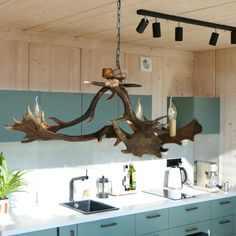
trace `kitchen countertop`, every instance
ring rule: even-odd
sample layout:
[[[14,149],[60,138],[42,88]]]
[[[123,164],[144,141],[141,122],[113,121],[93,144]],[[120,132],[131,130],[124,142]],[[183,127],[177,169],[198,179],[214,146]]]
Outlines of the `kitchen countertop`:
[[[52,205],[38,206],[26,208],[12,208],[9,214],[0,216],[0,236],[7,236],[46,229],[81,223],[103,219],[138,213],[148,211],[184,205],[194,203],[208,201],[228,197],[236,196],[236,189],[226,193],[222,191],[215,193],[206,192],[186,187],[185,192],[196,196],[195,197],[181,200],[171,200],[154,195],[141,192],[136,192],[138,193],[122,196],[110,196],[106,199],[102,199],[94,197],[92,199],[112,205],[119,208],[119,210],[110,211],[86,215],[57,204]]]

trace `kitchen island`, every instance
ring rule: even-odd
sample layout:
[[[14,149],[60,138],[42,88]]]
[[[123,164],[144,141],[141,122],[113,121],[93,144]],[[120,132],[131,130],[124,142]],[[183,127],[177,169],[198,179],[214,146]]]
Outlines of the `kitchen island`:
[[[129,195],[116,197],[111,196],[106,199],[99,199],[95,197],[93,199],[119,208],[119,210],[110,211],[87,215],[81,213],[67,208],[58,204],[47,206],[48,205],[25,208],[16,208],[11,210],[9,214],[0,216],[0,236],[11,236],[15,235],[28,236],[39,236],[43,235],[58,236],[75,235],[73,236],[108,235],[121,235],[125,236],[138,235],[154,235],[155,232],[160,232],[156,235],[182,236],[184,231],[186,236],[192,233],[201,232],[209,230],[216,231],[213,236],[223,236],[221,232],[228,230],[230,234],[235,235],[236,191],[211,193],[204,192],[191,189],[191,193],[195,195],[195,197],[179,200],[172,200],[141,192]],[[108,233],[104,232],[108,229]]]

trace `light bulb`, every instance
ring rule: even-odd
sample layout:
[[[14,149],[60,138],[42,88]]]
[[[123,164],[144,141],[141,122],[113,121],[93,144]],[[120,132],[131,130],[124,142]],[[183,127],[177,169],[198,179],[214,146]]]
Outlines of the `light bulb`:
[[[140,120],[142,120],[143,114],[143,110],[140,100],[140,98],[138,98],[138,103],[136,107],[136,117]]]

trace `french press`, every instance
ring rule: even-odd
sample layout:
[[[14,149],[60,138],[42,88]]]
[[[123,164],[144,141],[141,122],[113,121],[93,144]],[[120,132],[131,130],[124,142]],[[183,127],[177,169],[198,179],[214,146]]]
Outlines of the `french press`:
[[[97,182],[97,197],[102,198],[108,198],[109,193],[109,189],[111,181],[107,180],[109,179],[105,177],[103,175],[102,177],[97,179],[96,184]]]

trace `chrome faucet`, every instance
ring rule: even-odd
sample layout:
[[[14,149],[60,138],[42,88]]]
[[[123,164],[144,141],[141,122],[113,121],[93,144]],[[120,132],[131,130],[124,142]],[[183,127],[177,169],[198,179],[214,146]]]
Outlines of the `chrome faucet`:
[[[83,181],[89,178],[87,174],[87,169],[86,171],[86,175],[84,176],[75,177],[70,180],[69,185],[69,201],[74,201],[74,181],[81,180]]]

